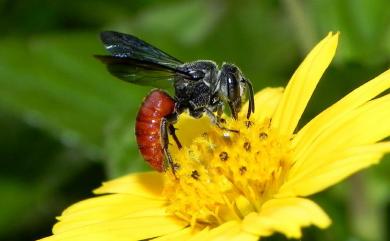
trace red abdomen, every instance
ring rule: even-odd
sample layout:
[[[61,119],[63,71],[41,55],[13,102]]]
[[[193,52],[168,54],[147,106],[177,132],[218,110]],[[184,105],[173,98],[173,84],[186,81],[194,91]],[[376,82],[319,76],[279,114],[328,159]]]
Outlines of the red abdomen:
[[[155,89],[151,91],[144,100],[139,110],[136,121],[135,133],[139,149],[144,158],[149,164],[151,167],[160,172],[164,171],[164,154],[161,139],[161,133],[160,128],[162,119],[174,111],[175,102],[165,91]]]

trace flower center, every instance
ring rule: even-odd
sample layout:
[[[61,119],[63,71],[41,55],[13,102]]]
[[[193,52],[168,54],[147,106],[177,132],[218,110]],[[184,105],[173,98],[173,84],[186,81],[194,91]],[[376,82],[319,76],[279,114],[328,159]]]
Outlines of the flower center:
[[[292,164],[290,156],[291,151],[288,139],[280,137],[270,126],[270,119],[266,120],[261,123],[245,120],[227,121],[226,127],[233,130],[239,130],[239,133],[223,130],[217,127],[213,127],[192,141],[190,145],[178,150],[171,150],[173,158],[179,167],[175,174],[169,171],[165,175],[164,195],[169,202],[168,211],[183,219],[189,221],[192,225],[201,224],[214,226],[235,219],[241,219],[251,212],[256,212],[260,210],[263,203],[272,197],[283,183],[287,173]]]

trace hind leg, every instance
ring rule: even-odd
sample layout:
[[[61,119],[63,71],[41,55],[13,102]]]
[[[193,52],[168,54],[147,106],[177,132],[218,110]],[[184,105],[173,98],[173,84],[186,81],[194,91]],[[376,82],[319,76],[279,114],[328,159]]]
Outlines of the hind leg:
[[[168,163],[166,163],[170,166],[173,173],[175,176],[175,171],[179,168],[178,164],[174,162],[170,153],[168,149],[169,145],[169,134],[171,134],[179,149],[183,146],[181,144],[179,141],[175,133],[175,129],[173,125],[177,120],[177,114],[175,113],[166,117],[162,118],[160,129],[161,137],[161,143],[165,158]]]
[[[178,148],[181,149],[182,147],[182,146],[177,136],[176,135],[176,129],[173,125],[172,123],[169,123],[168,127],[169,131],[169,133],[173,138],[173,139],[175,142]]]

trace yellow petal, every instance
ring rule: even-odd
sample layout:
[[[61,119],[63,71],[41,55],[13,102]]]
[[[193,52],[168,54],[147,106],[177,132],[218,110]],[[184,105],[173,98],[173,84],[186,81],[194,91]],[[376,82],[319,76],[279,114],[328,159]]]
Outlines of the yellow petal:
[[[165,216],[162,217],[158,216],[156,217],[152,216],[150,217],[145,217],[127,218],[129,217],[115,219],[84,226],[64,232],[42,239],[41,241],[95,241],[108,241],[106,240],[125,241],[140,240],[147,239],[164,235],[183,229],[187,224],[173,217]]]
[[[358,88],[330,107],[318,115],[301,129],[293,139],[293,145],[296,154],[296,158],[299,160],[303,154],[319,135],[320,135],[330,127],[337,121],[346,116],[353,110],[390,88],[390,69],[382,74]]]
[[[188,227],[178,231],[153,239],[151,240],[156,241],[163,241],[180,240],[189,240],[193,235],[192,228]]]
[[[281,88],[265,88],[255,94],[254,98],[255,106],[256,107],[255,112],[252,116],[253,116],[253,121],[260,122],[261,122],[266,118],[271,118],[273,115],[278,105],[283,94],[284,89],[280,87]],[[243,107],[240,113],[240,118],[246,118],[248,107],[248,101]]]
[[[68,231],[72,229],[77,228],[96,223],[117,218],[127,217],[158,216],[168,216],[165,212],[165,201],[163,200],[146,198],[129,194],[112,194],[88,199],[75,204],[66,209],[58,219],[60,221],[53,227],[53,233],[55,234]]]
[[[209,229],[205,229],[201,231],[203,232],[197,233],[192,239],[191,237],[190,241],[202,241],[215,240],[220,237],[222,237],[226,234],[225,233],[232,229],[239,227],[239,223],[236,221],[232,221],[221,224],[217,227]]]
[[[206,227],[201,230],[201,231],[193,233],[193,236],[189,239],[187,240],[190,241],[200,241],[205,240],[208,234],[210,229],[209,227]]]
[[[259,239],[260,238],[256,235],[253,235],[253,234],[242,231],[241,231],[233,234],[225,239],[224,240],[234,241],[258,241]],[[221,241],[223,241],[223,240],[222,238]]]
[[[124,193],[142,196],[146,197],[157,198],[161,199],[161,194],[163,186],[163,179],[162,174],[155,172],[146,172],[144,173],[136,173],[128,175],[106,182],[104,182],[102,186],[94,190],[94,194],[119,193]]]
[[[281,101],[277,108],[272,121],[272,126],[279,131],[282,136],[289,136],[293,133],[304,110],[318,82],[333,58],[335,53],[338,41],[338,33],[334,34],[329,33],[327,37],[323,39],[320,43],[315,46],[295,72],[287,86]]]
[[[201,230],[203,231],[201,232],[196,234],[188,241],[254,241],[258,240],[259,237],[250,233],[244,232],[241,228],[241,223],[240,223],[236,221],[230,221],[225,223],[224,223],[214,228]]]
[[[366,145],[372,143],[382,140],[390,135],[390,127],[389,123],[390,117],[390,94],[385,96],[372,100],[354,110],[350,111],[348,115],[344,115],[333,121],[331,126],[330,126],[320,134],[312,142],[299,156],[293,156],[296,162],[289,172],[289,179],[293,179],[298,176],[302,176],[312,172],[320,166],[325,164],[329,161],[326,157],[333,154],[333,153],[342,152],[346,149],[356,146]]]
[[[390,151],[390,142],[385,142],[374,144],[351,148],[340,153],[336,153],[320,161],[324,164],[316,168],[286,182],[281,188],[277,197],[296,196],[296,195],[303,196],[311,195],[339,182],[345,178],[358,171],[371,165],[378,163],[385,153]]]
[[[246,216],[242,224],[242,228],[247,232],[259,235],[260,236],[268,236],[275,232],[281,232],[289,238],[298,238],[302,237],[301,228],[310,225],[315,225],[321,228],[325,228],[329,226],[331,222],[329,218],[323,210],[316,204],[308,199],[298,198],[283,198],[281,199],[272,199],[266,202],[259,213],[252,213]]]

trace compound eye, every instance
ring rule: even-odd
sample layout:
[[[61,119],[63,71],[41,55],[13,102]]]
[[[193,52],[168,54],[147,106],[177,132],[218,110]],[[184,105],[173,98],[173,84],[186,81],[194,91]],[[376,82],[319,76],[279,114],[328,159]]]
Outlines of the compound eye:
[[[234,75],[230,75],[228,79],[228,97],[230,101],[234,100],[240,97],[240,84],[236,77]]]
[[[228,78],[228,87],[227,85],[228,93],[228,100],[231,111],[234,118],[236,119],[241,108],[241,96],[240,83],[235,76],[231,74]]]

